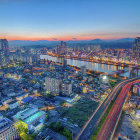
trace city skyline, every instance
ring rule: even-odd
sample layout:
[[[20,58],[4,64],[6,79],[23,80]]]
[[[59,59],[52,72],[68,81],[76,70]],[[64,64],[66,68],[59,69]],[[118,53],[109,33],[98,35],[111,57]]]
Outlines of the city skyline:
[[[0,0],[0,140],[15,140],[19,139],[26,140],[49,140],[53,139],[58,140],[105,140],[140,139],[140,65],[140,10],[140,0]]]
[[[65,40],[65,41],[70,40],[89,40],[99,38],[105,40],[112,40],[124,38],[133,38],[140,35],[140,29],[138,28],[140,25],[140,19],[138,19],[140,11],[139,6],[140,2],[137,0],[135,2],[128,0],[120,1],[122,0],[114,1],[109,1],[111,0],[106,1],[100,0],[101,1],[94,0],[96,1],[89,0],[83,1],[85,0],[79,1],[81,0],[73,1],[75,0],[68,1],[60,0],[59,2],[56,0],[51,1],[49,0],[40,2],[39,0],[34,1],[32,0],[25,0],[19,1],[15,0],[11,1],[7,0],[0,0],[0,14],[1,18],[0,29],[1,30],[0,35],[1,38],[6,38],[9,40],[48,40],[52,41]]]

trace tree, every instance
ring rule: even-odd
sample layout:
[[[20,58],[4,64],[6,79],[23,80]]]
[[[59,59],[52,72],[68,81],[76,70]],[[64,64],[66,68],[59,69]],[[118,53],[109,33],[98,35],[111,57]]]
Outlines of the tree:
[[[92,135],[90,139],[91,140],[96,140],[96,136],[94,135],[95,136]]]
[[[113,81],[109,81],[109,85],[113,88],[116,84],[117,83]]]
[[[65,106],[66,104],[66,102],[64,101],[60,103],[61,106]]]
[[[29,140],[34,140],[37,135],[37,133],[33,133],[35,134],[31,134],[28,139]]]
[[[16,129],[19,133],[21,139],[26,140],[28,140],[28,135],[26,134],[28,131],[28,125],[21,121],[19,121],[14,124],[14,125]]]
[[[64,128],[63,133],[63,135],[67,137],[69,139],[67,140],[72,140],[72,135],[68,129]]]

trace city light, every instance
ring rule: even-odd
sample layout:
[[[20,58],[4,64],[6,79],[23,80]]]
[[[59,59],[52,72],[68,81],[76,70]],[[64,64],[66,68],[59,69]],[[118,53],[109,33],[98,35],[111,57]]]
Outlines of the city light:
[[[107,76],[105,76],[107,75],[103,76],[103,80],[107,80]]]
[[[119,0],[115,1],[85,0],[48,0],[44,1],[36,0],[20,0],[0,0],[0,94],[0,140],[48,140],[52,139],[57,140],[95,140],[132,139],[136,140],[140,139],[139,128],[140,130],[140,38],[140,0],[130,1],[125,1]]]

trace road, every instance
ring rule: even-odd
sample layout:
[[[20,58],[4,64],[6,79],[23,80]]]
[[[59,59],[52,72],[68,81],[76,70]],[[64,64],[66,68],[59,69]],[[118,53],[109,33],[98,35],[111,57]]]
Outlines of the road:
[[[116,98],[120,91],[123,87],[124,85],[125,87],[126,83],[130,82],[139,78],[140,80],[140,77],[136,77],[138,78],[134,78],[126,80],[122,82],[115,86],[111,93],[108,96],[104,101],[104,102],[99,105],[99,106],[95,111],[90,118],[83,127],[82,129],[75,139],[76,140],[88,140],[91,136],[92,135],[94,134],[94,130],[96,130],[102,118],[111,102],[111,100],[114,100]]]
[[[139,79],[135,79],[134,81],[130,81],[125,84],[114,103],[104,123],[96,139],[99,140],[106,140],[110,139],[113,134],[116,123],[119,118],[117,117],[119,116],[123,106],[125,99],[130,88],[133,84],[138,83],[140,82],[140,76]]]

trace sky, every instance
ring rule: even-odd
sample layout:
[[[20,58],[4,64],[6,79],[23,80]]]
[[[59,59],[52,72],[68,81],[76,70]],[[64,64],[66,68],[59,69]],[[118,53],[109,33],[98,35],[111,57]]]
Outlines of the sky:
[[[0,0],[0,38],[6,38],[9,40],[89,40],[98,38],[106,40],[118,39],[123,38],[132,38],[140,35],[140,10],[139,6],[140,4],[140,0]]]

